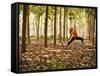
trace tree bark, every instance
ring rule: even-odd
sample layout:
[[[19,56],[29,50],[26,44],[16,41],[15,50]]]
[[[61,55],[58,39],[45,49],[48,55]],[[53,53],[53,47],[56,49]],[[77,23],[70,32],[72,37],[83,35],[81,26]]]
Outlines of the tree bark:
[[[29,21],[29,6],[27,4],[27,33],[28,43],[30,43],[30,32]]]
[[[23,18],[22,31],[22,44],[21,49],[22,53],[26,52],[26,21],[27,9],[27,5],[24,5],[23,12]]]
[[[60,12],[59,23],[59,38],[61,44],[61,9],[60,7]]]
[[[51,38],[53,35],[53,29],[52,31],[53,27],[53,18],[51,21]]]
[[[88,19],[87,23],[88,21],[88,31],[89,41],[90,43],[90,27],[89,22],[90,24],[90,17],[88,13],[87,21]]]
[[[66,40],[68,40],[68,21],[67,23],[68,19],[68,9],[66,9],[66,15],[65,22],[66,20],[65,24],[66,28],[65,26],[66,30],[65,28],[66,33],[65,36],[66,36]]]
[[[39,26],[40,20],[40,16],[37,16],[37,41],[39,41]]]
[[[56,45],[56,17],[57,13],[56,15],[56,9],[57,9],[55,5],[55,14],[54,25],[54,45]]]
[[[65,43],[65,16],[66,18],[65,7],[64,9],[64,19],[63,30],[63,40]]]
[[[46,6],[46,11],[45,18],[45,22],[44,35],[45,35],[44,40],[44,46],[47,47],[47,32],[48,28],[47,30],[48,24],[48,6]]]
[[[96,17],[96,10],[94,8],[93,13],[94,13],[93,18],[93,45],[94,45],[96,40],[94,39],[96,39],[95,36],[96,30],[95,32],[96,24],[95,25]]]
[[[40,30],[40,34],[42,37],[42,18],[40,22],[41,26],[40,24],[41,27]]]
[[[92,41],[94,46],[94,31],[95,27],[94,26],[95,26],[94,21],[96,19],[93,19],[93,39]]]
[[[95,16],[93,19],[93,46],[95,43]]]

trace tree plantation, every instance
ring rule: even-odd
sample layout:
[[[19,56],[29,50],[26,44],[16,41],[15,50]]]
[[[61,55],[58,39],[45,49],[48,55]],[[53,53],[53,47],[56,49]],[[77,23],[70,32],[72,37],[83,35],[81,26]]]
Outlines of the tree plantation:
[[[19,7],[19,69],[21,72],[30,71],[36,71],[51,70],[68,69],[87,68],[92,68],[96,67],[96,22],[97,17],[96,12],[97,12],[96,8],[84,7],[71,7],[59,6],[41,5],[26,5],[20,4]]]

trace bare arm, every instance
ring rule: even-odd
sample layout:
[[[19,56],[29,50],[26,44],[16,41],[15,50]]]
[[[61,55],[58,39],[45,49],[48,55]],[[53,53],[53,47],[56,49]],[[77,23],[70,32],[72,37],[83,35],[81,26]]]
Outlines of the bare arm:
[[[74,22],[73,30],[76,31],[76,19]]]
[[[74,24],[74,31],[76,31],[76,24]]]

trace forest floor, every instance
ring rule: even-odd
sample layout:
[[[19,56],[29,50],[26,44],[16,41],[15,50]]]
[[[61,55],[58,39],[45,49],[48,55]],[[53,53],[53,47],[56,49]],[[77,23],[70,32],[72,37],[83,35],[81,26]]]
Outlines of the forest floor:
[[[42,40],[42,42],[40,41],[41,42],[35,41],[30,41],[32,42],[28,45],[27,46],[27,52],[26,52],[22,54],[21,55],[19,61],[20,59],[19,65],[19,69],[21,72],[30,71],[36,71],[49,70],[64,69],[86,68],[91,68],[96,67],[96,46],[94,45],[89,44],[86,40],[82,46],[81,42],[76,40],[77,41],[72,42],[72,44],[68,47],[64,44],[57,43],[57,45],[56,46],[52,45],[54,44],[48,43],[48,47],[46,48],[44,47],[43,42]]]

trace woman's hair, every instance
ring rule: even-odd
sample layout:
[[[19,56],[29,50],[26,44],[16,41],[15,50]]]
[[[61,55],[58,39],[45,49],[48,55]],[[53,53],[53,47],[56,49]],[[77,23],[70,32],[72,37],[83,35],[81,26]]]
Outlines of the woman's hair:
[[[70,34],[73,30],[72,26],[69,31]]]

